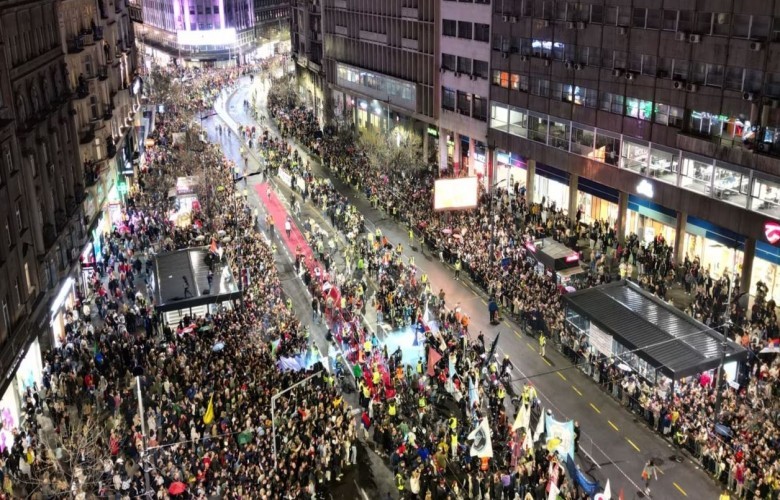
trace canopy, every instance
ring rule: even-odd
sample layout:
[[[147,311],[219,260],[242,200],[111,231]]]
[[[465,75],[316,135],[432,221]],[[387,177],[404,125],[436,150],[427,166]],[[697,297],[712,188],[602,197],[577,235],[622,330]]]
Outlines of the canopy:
[[[715,368],[719,365],[721,356],[722,335],[716,331],[645,291],[630,281],[623,280],[567,294],[561,297],[567,308],[574,311],[614,337],[617,342],[671,379],[676,380]],[[748,352],[734,342],[726,341],[725,346],[725,362],[746,360]]]

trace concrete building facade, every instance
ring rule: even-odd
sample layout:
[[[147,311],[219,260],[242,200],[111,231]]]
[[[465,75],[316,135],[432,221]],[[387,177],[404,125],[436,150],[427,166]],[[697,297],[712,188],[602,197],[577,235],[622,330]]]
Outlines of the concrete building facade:
[[[292,8],[290,20],[291,46],[291,54],[296,63],[295,70],[300,93],[306,105],[313,109],[322,127],[325,123],[325,96],[323,91],[326,87],[323,60],[324,53],[323,44],[322,0],[292,0]]]
[[[620,237],[634,232],[645,241],[661,235],[673,246],[676,260],[699,258],[715,277],[737,270],[745,290],[755,291],[759,280],[769,286],[769,297],[780,297],[780,262],[778,222],[780,215],[780,62],[780,4],[758,0],[712,0],[704,8],[693,0],[627,2],[615,0],[564,1],[522,0],[493,3],[490,120],[488,138],[491,161],[488,169],[491,179],[525,186],[530,197],[582,215],[584,221],[603,220],[617,227]]]

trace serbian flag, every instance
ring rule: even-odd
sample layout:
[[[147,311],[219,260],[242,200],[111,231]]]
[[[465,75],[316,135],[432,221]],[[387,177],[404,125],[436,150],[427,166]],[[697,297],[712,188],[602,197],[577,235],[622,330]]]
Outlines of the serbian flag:
[[[428,360],[427,375],[431,376],[435,376],[434,368],[437,363],[442,359],[442,355],[436,350],[432,347],[429,347],[428,356]]]

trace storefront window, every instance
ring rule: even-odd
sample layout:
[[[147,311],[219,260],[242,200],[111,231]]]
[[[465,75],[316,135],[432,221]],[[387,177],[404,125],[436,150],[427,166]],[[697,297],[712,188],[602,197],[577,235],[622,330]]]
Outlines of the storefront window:
[[[591,223],[595,221],[607,221],[609,225],[613,225],[617,219],[618,213],[618,205],[609,201],[590,194],[583,191],[578,191],[578,207],[582,213],[582,221],[586,223]]]
[[[705,162],[686,157],[683,157],[683,163],[681,183],[681,187],[693,191],[703,194],[708,194],[712,178],[713,166]]]
[[[626,235],[637,234],[640,240],[645,243],[650,242],[657,236],[662,236],[668,245],[674,246],[676,231],[676,227],[665,224],[652,218],[629,209],[626,213]]]
[[[617,166],[620,158],[620,138],[605,134],[602,130],[596,133],[595,159],[608,164]]]
[[[591,158],[595,158],[594,149],[594,142],[595,134],[593,129],[584,128],[580,126],[573,126],[572,128],[571,151],[576,154]]]
[[[728,274],[732,279],[735,265],[738,273],[741,272],[744,255],[743,251],[729,247],[716,240],[708,238],[703,234],[694,234],[686,231],[684,243],[685,254],[692,260],[698,258],[703,268],[709,270],[711,276],[715,279],[720,279],[724,274]],[[689,226],[689,229],[699,232],[697,227],[693,227]]]
[[[529,139],[546,144],[547,140],[547,133],[548,121],[546,115],[545,117],[530,115],[528,119]]]
[[[506,153],[502,151],[497,151],[495,165],[496,166],[495,181],[497,183],[501,182],[500,188],[507,188],[514,189],[515,182],[520,186],[525,186],[527,175],[527,166],[525,160],[519,156]]]
[[[509,122],[509,132],[510,134],[525,138],[528,134],[528,116],[527,114],[516,109],[512,108],[509,114],[510,121]]]
[[[490,124],[491,128],[507,132],[508,120],[509,112],[507,108],[493,103],[491,105],[491,119]]]
[[[679,158],[679,152],[669,150],[653,145],[650,153],[649,175],[662,181],[672,184],[677,184],[677,177]]]
[[[650,120],[652,116],[653,104],[651,101],[647,101],[635,98],[626,98],[626,115],[643,120]]]
[[[621,167],[632,170],[639,173],[646,173],[647,171],[649,147],[647,144],[640,143],[628,140],[624,140]]]
[[[780,181],[756,177],[753,182],[751,206],[752,210],[765,214],[776,219],[780,219]]]
[[[712,194],[717,198],[742,207],[746,207],[749,191],[750,176],[748,172],[738,171],[736,167],[728,168],[718,165],[715,169],[715,177],[712,188],[708,188],[707,192]]]
[[[753,264],[753,271],[751,279],[751,287],[750,294],[756,296],[760,281],[766,288],[766,300],[773,298],[776,300],[780,297],[780,266],[767,260],[759,258],[755,258]]]
[[[540,175],[537,173],[534,180],[534,203],[541,203],[543,199],[548,206],[554,204],[557,208],[561,208],[566,212],[569,202],[569,185]]]
[[[569,140],[570,124],[563,122],[551,122],[549,132],[549,144],[554,147],[568,151],[569,145]]]

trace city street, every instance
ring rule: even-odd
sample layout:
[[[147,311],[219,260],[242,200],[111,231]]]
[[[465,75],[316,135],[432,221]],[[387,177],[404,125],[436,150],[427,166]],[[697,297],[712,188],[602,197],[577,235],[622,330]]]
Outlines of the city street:
[[[652,498],[717,498],[718,490],[714,482],[688,458],[679,463],[674,460],[677,450],[638,420],[558,352],[548,348],[546,358],[540,357],[536,340],[521,333],[518,325],[505,321],[497,326],[489,325],[486,295],[468,281],[454,281],[453,270],[426,252],[425,257],[406,248],[405,253],[415,255],[417,266],[430,277],[433,291],[443,287],[450,307],[458,302],[471,317],[470,330],[472,336],[484,331],[487,342],[500,332],[499,355],[509,354],[515,367],[514,391],[518,393],[527,379],[538,389],[544,408],[552,410],[556,417],[578,421],[582,430],[580,441],[580,463],[584,471],[603,484],[610,479],[614,494],[623,489],[625,498],[641,498],[641,474],[644,464],[652,458],[660,468],[659,479],[651,484]],[[407,243],[407,230],[372,208],[366,199],[336,178],[332,178],[334,185],[365,215],[368,230],[379,228],[391,241]],[[257,78],[251,88],[248,77],[218,113],[230,125],[255,123],[241,104],[250,99],[253,90],[261,88]],[[307,311],[310,300],[303,286],[294,274],[289,249],[282,248],[276,261],[285,282],[285,291],[292,297],[296,310]],[[265,206],[256,186],[262,182],[261,175],[248,177],[247,190],[251,205],[260,208],[260,221],[264,220]],[[235,135],[222,139],[224,150],[237,164],[242,163],[239,141]],[[333,229],[314,207],[307,203],[302,216],[311,218],[332,234]],[[313,325],[313,334],[323,354],[328,350],[324,326]],[[277,180],[275,192],[285,204],[291,191]],[[215,129],[217,121],[215,117],[204,123],[211,139],[218,139]],[[328,173],[311,157],[315,176],[329,177]],[[258,159],[250,156],[249,172],[257,170]],[[265,93],[258,90],[261,112]],[[276,220],[277,230],[283,228],[283,221]],[[307,152],[300,150],[301,156],[308,158]],[[271,124],[267,117],[264,124]]]

